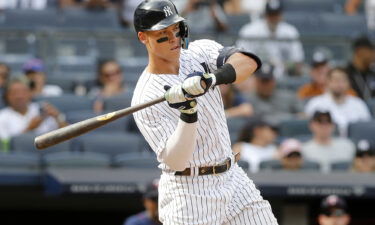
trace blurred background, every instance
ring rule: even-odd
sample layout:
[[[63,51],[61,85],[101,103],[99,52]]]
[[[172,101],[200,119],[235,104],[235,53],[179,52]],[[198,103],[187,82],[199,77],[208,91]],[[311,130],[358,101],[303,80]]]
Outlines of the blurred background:
[[[226,85],[220,87],[226,112],[233,150],[241,152],[240,165],[254,181],[266,199],[270,201],[280,225],[327,225],[336,220],[342,224],[365,225],[375,224],[375,217],[371,207],[375,199],[375,118],[375,0],[172,0],[182,16],[187,19],[190,29],[190,41],[203,38],[213,39],[225,46],[234,45],[258,54],[264,63],[262,68],[246,81],[238,85]],[[143,45],[139,43],[132,26],[133,12],[141,0],[0,0],[0,203],[1,225],[34,223],[43,224],[106,224],[110,225],[157,224],[157,179],[160,174],[155,155],[139,132],[131,115],[92,132],[39,152],[32,146],[35,136],[91,117],[130,106],[133,90],[139,76],[147,64],[147,55]]]

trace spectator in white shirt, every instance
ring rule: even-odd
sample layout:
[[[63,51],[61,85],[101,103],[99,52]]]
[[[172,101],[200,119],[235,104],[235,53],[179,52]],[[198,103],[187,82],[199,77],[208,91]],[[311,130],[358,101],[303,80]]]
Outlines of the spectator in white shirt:
[[[33,132],[36,134],[41,134],[67,125],[63,117],[64,117],[55,107],[47,103],[32,103],[31,101],[32,95],[29,87],[28,80],[24,77],[20,78],[15,78],[8,83],[5,89],[4,96],[7,107],[1,110],[0,111],[0,139],[6,139],[28,132]]]
[[[349,80],[348,79],[348,75],[344,69],[340,68],[333,68],[328,74],[328,81],[327,90],[325,94],[313,98],[305,105],[305,111],[306,115],[312,116],[314,112],[318,110],[329,111],[333,119],[338,126],[340,135],[345,136],[347,135],[347,129],[349,124],[360,121],[366,121],[371,119],[371,115],[367,106],[364,101],[357,97],[349,95],[348,92],[350,88]]]
[[[263,60],[267,61],[276,66],[276,78],[281,78],[289,69],[293,75],[302,73],[302,67],[304,59],[304,52],[299,37],[300,36],[298,31],[294,26],[283,21],[282,14],[282,4],[277,0],[271,0],[266,4],[265,18],[254,21],[243,26],[239,32],[239,39],[236,44],[237,46],[255,53],[261,56]],[[287,68],[289,64],[291,68]]]
[[[313,134],[313,138],[307,142],[303,144],[302,151],[303,157],[308,160],[318,162],[321,166],[322,172],[329,172],[331,168],[331,164],[335,162],[346,161],[350,161],[353,159],[355,148],[353,143],[349,139],[341,137],[334,137],[335,125],[332,119],[330,112],[326,111],[315,111],[310,121],[309,128]]]
[[[249,163],[249,168],[250,172],[255,173],[259,171],[259,166],[261,162],[276,159],[277,155],[277,148],[274,144],[277,136],[277,132],[273,126],[260,119],[252,118],[243,128],[239,134],[239,138],[237,143],[233,145],[233,152],[240,152],[241,156],[241,160],[245,161]]]
[[[33,97],[44,96],[58,96],[62,94],[63,92],[62,88],[56,85],[46,84],[46,77],[45,70],[43,62],[39,59],[32,59],[28,61],[23,65],[23,69],[24,73],[30,81],[30,85]]]

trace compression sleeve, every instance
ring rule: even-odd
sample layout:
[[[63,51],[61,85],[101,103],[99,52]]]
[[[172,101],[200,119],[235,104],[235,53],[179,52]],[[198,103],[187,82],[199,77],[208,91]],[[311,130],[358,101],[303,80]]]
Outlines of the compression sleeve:
[[[173,170],[177,171],[181,171],[186,168],[188,163],[191,159],[196,146],[197,132],[197,122],[191,123],[186,123],[180,119],[177,125],[176,129],[169,138],[167,142],[164,150],[161,154],[161,159],[167,166]]]

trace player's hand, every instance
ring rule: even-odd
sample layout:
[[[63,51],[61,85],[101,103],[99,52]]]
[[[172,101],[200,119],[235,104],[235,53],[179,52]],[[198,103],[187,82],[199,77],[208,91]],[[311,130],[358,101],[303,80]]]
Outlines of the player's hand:
[[[195,72],[190,74],[189,74],[182,84],[182,89],[187,93],[186,96],[190,98],[194,98],[205,94],[209,89],[215,83],[216,79],[215,75],[210,73]]]
[[[173,108],[178,109],[181,113],[188,114],[193,114],[197,112],[197,101],[194,99],[189,99],[185,98],[185,96],[182,90],[181,85],[177,85],[172,87],[166,86],[164,86],[164,88],[167,92],[165,94],[165,98],[167,101],[170,107]]]

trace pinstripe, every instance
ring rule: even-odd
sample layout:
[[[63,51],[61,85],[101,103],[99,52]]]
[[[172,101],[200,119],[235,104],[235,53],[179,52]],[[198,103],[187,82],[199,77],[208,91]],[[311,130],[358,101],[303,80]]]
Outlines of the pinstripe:
[[[171,109],[165,101],[134,113],[134,118],[141,132],[156,154],[160,163],[159,167],[163,172],[160,182],[159,193],[159,216],[164,225],[247,225],[277,225],[270,206],[261,196],[253,183],[236,164],[227,172],[216,175],[194,176],[174,176],[166,164],[162,162],[160,156],[166,145],[168,138],[175,130],[179,119],[179,110]],[[198,167],[216,164],[223,161],[232,154],[230,139],[220,91],[217,87],[208,91],[205,95],[198,97],[198,118],[196,148],[187,167]],[[164,94],[164,85],[172,86],[181,83],[191,73],[195,71],[205,72],[206,70],[213,71],[217,69],[216,62],[221,45],[213,41],[207,40],[199,40],[191,43],[188,50],[181,50],[179,75],[167,74],[150,74],[145,69],[139,79],[133,94],[132,105],[138,104],[148,100],[154,99]]]

